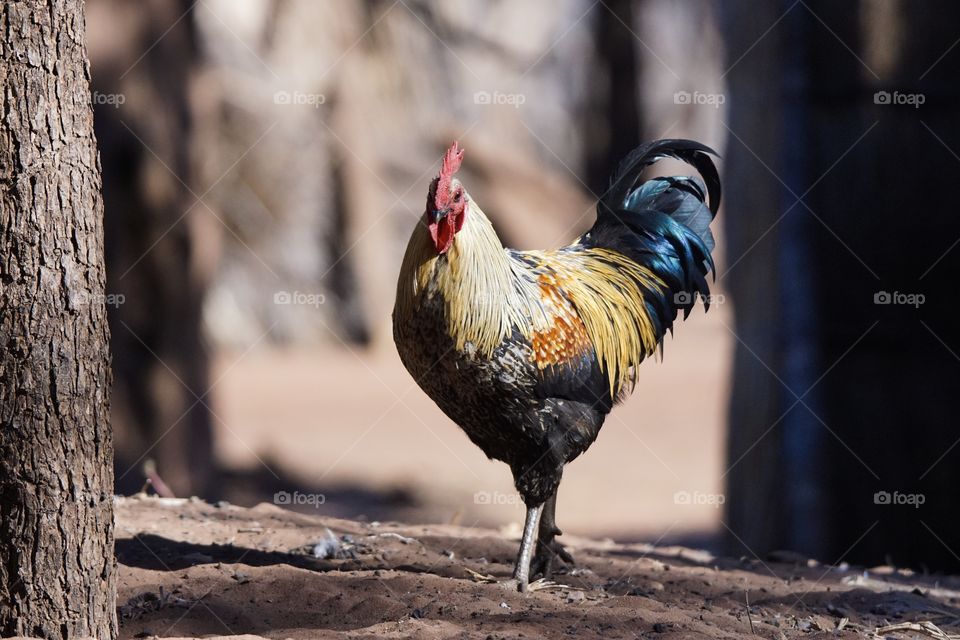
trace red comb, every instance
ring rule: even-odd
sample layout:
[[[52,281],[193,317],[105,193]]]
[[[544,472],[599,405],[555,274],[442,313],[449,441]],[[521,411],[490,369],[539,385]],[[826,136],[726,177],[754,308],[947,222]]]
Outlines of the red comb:
[[[460,168],[464,153],[463,149],[459,148],[458,142],[454,141],[450,148],[445,153],[438,178],[437,194],[446,194],[450,186],[452,177]]]

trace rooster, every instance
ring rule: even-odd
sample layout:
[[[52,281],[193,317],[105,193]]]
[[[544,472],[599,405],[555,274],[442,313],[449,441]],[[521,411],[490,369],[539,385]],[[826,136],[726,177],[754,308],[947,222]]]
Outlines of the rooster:
[[[700,297],[707,309],[714,240],[709,227],[720,204],[720,181],[709,148],[692,140],[659,140],[637,148],[623,160],[598,205],[594,227],[568,246],[552,251],[516,251],[503,246],[488,218],[455,176],[465,153],[455,142],[445,154],[438,176],[431,181],[424,216],[411,235],[400,270],[393,319],[394,339],[403,364],[424,391],[488,457],[507,463],[526,508],[525,523],[513,574],[505,583],[525,593],[532,577],[550,578],[556,558],[572,564],[571,556],[555,538],[562,533],[555,522],[557,492],[564,466],[585,451],[595,440],[608,412],[633,389],[633,369],[657,350],[681,309],[685,319]],[[661,177],[640,182],[641,171],[668,156],[694,166],[701,177]]]

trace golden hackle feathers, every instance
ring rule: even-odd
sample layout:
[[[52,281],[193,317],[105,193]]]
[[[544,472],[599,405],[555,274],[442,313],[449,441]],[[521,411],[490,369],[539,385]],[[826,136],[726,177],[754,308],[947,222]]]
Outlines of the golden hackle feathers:
[[[482,210],[468,197],[466,220],[447,255],[438,257],[425,228],[418,228],[409,242],[401,269],[395,313],[411,318],[424,299],[439,295],[443,299],[447,329],[458,351],[473,350],[481,357],[488,357],[515,329],[533,345],[532,359],[539,368],[563,364],[564,359],[579,356],[584,346],[584,332],[610,384],[611,395],[617,395],[632,381],[632,368],[654,351],[660,341],[644,300],[644,290],[665,290],[666,284],[651,271],[616,251],[598,248],[522,252],[519,259],[508,254]]]
[[[469,344],[480,353],[488,356],[517,327],[529,326],[531,320],[525,312],[525,298],[536,294],[535,284],[517,280],[516,266],[506,253],[490,222],[474,202],[466,195],[467,201],[466,218],[449,251],[443,256],[438,256],[425,227],[421,224],[411,238],[402,263],[396,302],[396,312],[408,318],[415,314],[422,299],[439,295],[444,303],[447,329],[458,350],[464,350]],[[545,326],[545,319],[541,318],[537,326]]]

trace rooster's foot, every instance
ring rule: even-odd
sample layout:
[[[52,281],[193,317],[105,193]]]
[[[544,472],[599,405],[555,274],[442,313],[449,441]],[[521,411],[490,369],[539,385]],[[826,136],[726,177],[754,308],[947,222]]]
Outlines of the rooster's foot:
[[[538,544],[536,553],[531,564],[531,575],[539,575],[544,580],[549,581],[553,573],[555,562],[557,558],[570,565],[576,564],[571,554],[566,550],[564,546],[555,540],[552,540],[548,545]]]
[[[560,589],[569,588],[562,585],[560,585],[548,580],[540,579],[527,583],[522,582],[516,578],[511,578],[506,580],[498,581],[497,585],[511,592],[530,593],[540,591],[555,589]]]
[[[517,578],[511,578],[504,580],[498,578],[490,574],[483,574],[466,567],[463,568],[475,582],[487,584],[496,584],[509,591],[514,592],[518,591],[523,592],[530,592],[555,589],[565,589],[569,587],[545,579],[541,579],[531,582],[526,585],[521,585]]]

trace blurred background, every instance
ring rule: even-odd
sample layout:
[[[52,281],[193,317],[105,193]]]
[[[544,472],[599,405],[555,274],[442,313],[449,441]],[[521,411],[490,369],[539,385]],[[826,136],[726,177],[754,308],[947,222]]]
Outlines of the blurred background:
[[[391,339],[390,316],[400,259],[444,150],[456,138],[467,150],[462,179],[510,247],[549,248],[567,243],[592,224],[594,203],[620,157],[644,139],[693,137],[720,151],[725,200],[719,216],[717,295],[708,315],[699,310],[667,340],[664,361],[643,364],[634,396],[610,417],[596,445],[567,469],[557,509],[560,527],[570,534],[692,544],[752,559],[786,548],[830,562],[889,563],[931,570],[960,570],[960,524],[954,510],[960,480],[956,398],[960,397],[960,341],[953,307],[960,256],[960,225],[955,194],[960,174],[960,122],[960,6],[946,0],[563,0],[556,2],[377,0],[86,0],[93,97],[103,172],[113,358],[117,490],[126,494],[141,490],[249,504],[268,500],[320,515],[517,528],[523,515],[506,465],[487,460],[417,387],[401,366]]]

